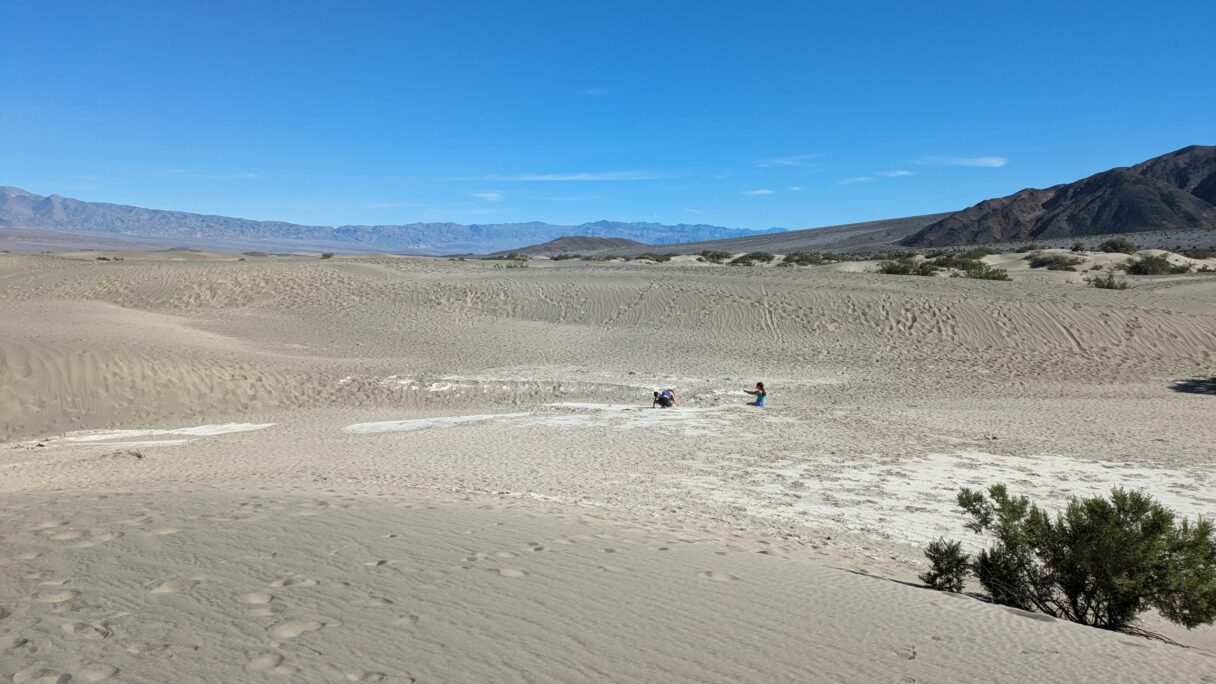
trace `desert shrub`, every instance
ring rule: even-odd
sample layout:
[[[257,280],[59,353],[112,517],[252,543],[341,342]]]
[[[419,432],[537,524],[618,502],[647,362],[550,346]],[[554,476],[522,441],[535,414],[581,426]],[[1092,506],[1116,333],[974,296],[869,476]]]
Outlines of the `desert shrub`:
[[[497,263],[493,265],[493,268],[498,269],[525,269],[529,268],[529,264],[525,261],[521,260],[519,261],[508,261],[505,263]]]
[[[836,262],[835,255],[829,255],[813,252],[793,252],[784,256],[780,266],[813,266]]]
[[[636,257],[637,260],[648,260],[660,263],[669,261],[672,259],[672,255],[668,254],[653,253],[644,253]]]
[[[1036,243],[1030,243],[1017,249],[1018,252],[1033,252],[1042,250],[1045,247]]]
[[[1128,284],[1122,280],[1117,280],[1113,271],[1109,271],[1104,275],[1099,276],[1096,278],[1092,278],[1088,281],[1092,287],[1103,289],[1124,290],[1128,288]]]
[[[98,256],[94,258],[98,261],[111,261],[110,257],[104,256]]]
[[[918,261],[909,256],[896,259],[883,261],[878,264],[878,272],[883,274],[933,276],[940,268],[929,261]]]
[[[519,252],[514,251],[504,255],[481,257],[486,260],[507,261],[526,261],[530,259],[529,255]]]
[[[758,262],[769,263],[775,259],[775,255],[765,252],[750,252],[737,257],[728,263],[731,265],[740,265],[751,266]]]
[[[986,256],[998,254],[1001,252],[987,247],[976,247],[963,254],[965,258],[978,260]]]
[[[1192,268],[1190,264],[1176,266],[1170,263],[1164,255],[1145,255],[1132,261],[1126,265],[1126,272],[1131,275],[1159,275],[1188,273]]]
[[[929,543],[923,551],[931,566],[929,570],[919,575],[920,579],[932,588],[940,591],[959,592],[963,589],[970,564],[968,555],[961,551],[961,543],[957,541],[950,541],[940,538]]]
[[[703,261],[719,264],[732,258],[733,255],[730,252],[709,250],[701,251],[699,256],[700,256]]]
[[[973,259],[969,259],[956,253],[947,253],[929,259],[929,262],[940,268],[951,268],[964,270],[978,262]]]
[[[550,260],[559,261],[577,259],[583,259],[582,255],[576,254],[557,254],[559,255],[552,256]]]
[[[1113,238],[1103,242],[1097,247],[1101,252],[1133,254],[1139,249],[1136,244],[1124,238]]]
[[[977,261],[965,271],[967,278],[1000,281],[1010,281],[1011,279],[1006,270],[989,266]]]
[[[1181,252],[1182,255],[1193,259],[1208,259],[1216,257],[1216,250],[1208,248],[1191,248]]]
[[[329,259],[334,257],[334,253],[330,252],[325,252],[320,255],[321,260],[322,259]]]
[[[1216,540],[1210,520],[1176,521],[1174,513],[1143,492],[1114,488],[1108,497],[1072,498],[1064,511],[1053,517],[1023,496],[1009,496],[1005,486],[997,483],[984,492],[962,487],[956,501],[970,519],[965,525],[974,532],[992,534],[992,543],[967,565],[995,602],[1105,629],[1134,632],[1139,615],[1153,607],[1169,621],[1191,628],[1216,621]],[[949,549],[937,546],[945,571],[949,559]]]
[[[1074,242],[1070,250],[1075,253],[1080,253],[1085,251],[1085,246],[1083,242],[1078,241]]]
[[[1040,252],[1036,252],[1024,258],[1032,268],[1045,268],[1046,270],[1061,271],[1076,271],[1075,266],[1085,261],[1084,258],[1063,254],[1047,254]]]

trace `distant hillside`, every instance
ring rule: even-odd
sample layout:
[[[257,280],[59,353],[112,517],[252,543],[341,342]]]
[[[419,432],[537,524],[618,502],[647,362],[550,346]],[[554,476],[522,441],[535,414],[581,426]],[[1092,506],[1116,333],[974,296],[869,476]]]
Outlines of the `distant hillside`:
[[[10,186],[0,188],[0,231],[37,230],[96,237],[123,238],[145,243],[176,244],[222,249],[255,247],[275,250],[389,251],[421,254],[482,253],[508,249],[522,244],[539,243],[570,235],[626,239],[658,244],[754,235],[755,231],[700,224],[665,225],[656,223],[599,221],[575,226],[553,225],[541,222],[465,225],[448,222],[366,226],[315,226],[148,209],[131,206],[81,201],[56,195],[42,196]]]
[[[607,238],[587,236],[565,236],[543,243],[497,253],[501,254],[516,252],[533,256],[551,256],[563,254],[586,254],[608,252],[618,252],[622,253],[633,248],[645,248],[650,246],[644,243],[624,238]]]
[[[633,256],[646,252],[677,254],[696,254],[706,250],[733,252],[764,251],[781,254],[799,251],[852,252],[877,252],[896,248],[900,240],[949,215],[943,213],[800,230],[777,232],[714,240],[657,245],[641,245],[624,248],[563,250],[568,253]]]
[[[949,216],[904,239],[901,244],[912,247],[929,247],[1039,239],[1051,239],[1161,230],[1216,230],[1216,146],[1190,146],[1128,168],[1116,168],[1073,183],[1042,189],[1027,189],[1003,198],[988,200]]]

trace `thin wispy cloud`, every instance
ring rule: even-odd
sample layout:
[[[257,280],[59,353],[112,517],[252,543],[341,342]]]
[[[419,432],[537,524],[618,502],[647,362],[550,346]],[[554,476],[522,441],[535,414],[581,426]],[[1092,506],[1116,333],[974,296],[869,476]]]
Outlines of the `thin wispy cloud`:
[[[756,165],[763,168],[781,167],[804,166],[817,159],[826,156],[822,154],[801,154],[765,159],[755,162]]]
[[[201,180],[258,180],[266,177],[262,174],[251,172],[223,172],[217,173],[193,171],[186,169],[165,169],[160,172],[160,175],[170,176]]]
[[[703,215],[705,212],[701,210],[690,208],[685,208],[684,211],[694,214],[701,215]]]
[[[792,186],[787,189],[792,192],[799,192],[803,189],[802,186]]]
[[[484,176],[481,180],[494,181],[541,182],[605,182],[655,180],[666,178],[664,174],[647,171],[610,171],[608,172],[547,173],[539,174],[513,174],[505,175],[497,174]]]
[[[1004,167],[1008,162],[1008,159],[998,156],[980,156],[976,157],[926,157],[919,160],[915,163],[923,165],[950,166],[983,167],[992,168]]]
[[[892,170],[890,171],[883,171],[875,172],[874,175],[877,176],[893,178],[900,177],[904,177],[913,175],[912,171],[902,170]]]
[[[868,183],[874,180],[873,176],[867,176],[862,176],[847,178],[839,181],[839,185],[849,185],[861,183]]]
[[[470,196],[492,202],[497,202],[503,200],[504,194],[500,192],[490,191],[485,192],[477,192],[469,193]]]
[[[757,189],[743,192],[742,194],[746,196],[765,196],[772,195],[776,194],[775,191],[768,189]]]

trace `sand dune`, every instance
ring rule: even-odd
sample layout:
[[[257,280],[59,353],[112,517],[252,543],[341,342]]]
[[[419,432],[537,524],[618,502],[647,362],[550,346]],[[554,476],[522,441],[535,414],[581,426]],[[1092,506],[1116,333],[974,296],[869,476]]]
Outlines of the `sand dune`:
[[[0,674],[18,681],[152,680],[171,670],[183,681],[231,681],[287,674],[308,681],[828,681],[1195,680],[1214,671],[1216,632],[1149,623],[1192,650],[1018,615],[995,606],[906,586],[920,569],[919,544],[943,533],[975,545],[950,502],[957,486],[1003,481],[1051,506],[1116,485],[1142,487],[1189,517],[1216,513],[1212,396],[1201,389],[1216,367],[1216,278],[1207,273],[1130,279],[1131,290],[1107,291],[1083,286],[1080,273],[1031,271],[1015,254],[985,259],[1012,272],[1014,282],[877,275],[867,263],[791,268],[714,266],[683,259],[664,264],[531,261],[527,269],[496,269],[488,262],[370,256],[333,259],[127,252],[108,262],[92,254],[0,256],[0,532],[10,550],[0,562]],[[761,379],[771,388],[768,409],[750,407],[742,390]],[[677,388],[679,409],[649,410],[652,389]],[[1090,254],[1084,268],[1125,258]]]

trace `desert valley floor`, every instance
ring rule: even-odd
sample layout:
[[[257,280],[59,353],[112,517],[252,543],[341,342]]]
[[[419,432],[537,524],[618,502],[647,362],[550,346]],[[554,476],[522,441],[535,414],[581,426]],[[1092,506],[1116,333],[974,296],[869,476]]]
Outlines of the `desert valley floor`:
[[[15,681],[239,681],[286,677],[306,681],[1216,681],[1216,629],[1182,630],[1151,617],[1147,625],[1186,646],[1095,630],[919,587],[920,545],[943,534],[980,548],[953,502],[958,488],[1004,482],[1050,508],[1118,486],[1142,488],[1187,517],[1216,515],[1216,274],[1135,277],[1124,292],[1087,287],[1084,272],[1033,272],[1014,254],[986,258],[1011,272],[1013,282],[871,274],[863,262],[794,268],[717,266],[682,257],[665,264],[536,261],[511,269],[502,262],[398,257],[265,257],[185,252],[0,255],[0,675]],[[752,408],[743,392],[760,380],[770,388],[767,408]],[[652,390],[675,388],[678,408],[650,409]]]

